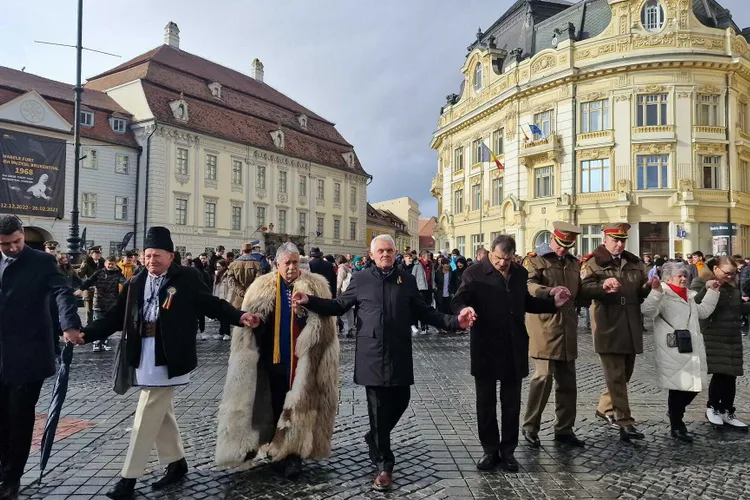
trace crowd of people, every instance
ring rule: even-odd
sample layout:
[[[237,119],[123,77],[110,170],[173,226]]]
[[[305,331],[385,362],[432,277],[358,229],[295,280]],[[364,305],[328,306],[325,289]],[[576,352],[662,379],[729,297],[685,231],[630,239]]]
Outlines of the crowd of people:
[[[606,388],[593,413],[625,443],[644,438],[631,411],[628,390],[637,355],[644,352],[645,318],[653,322],[653,348],[658,384],[668,392],[666,405],[671,436],[680,443],[694,441],[683,420],[687,406],[707,387],[706,418],[713,426],[748,430],[735,412],[736,378],[743,375],[742,324],[750,309],[750,268],[741,257],[691,255],[688,262],[648,255],[638,256],[625,250],[630,225],[622,222],[603,226],[603,243],[585,257],[570,253],[581,231],[576,225],[556,220],[550,242],[521,257],[512,236],[502,235],[467,259],[461,252],[398,251],[390,235],[376,236],[365,255],[326,255],[316,246],[305,256],[292,242],[281,245],[274,255],[263,255],[258,240],[243,244],[239,256],[218,245],[212,253],[178,255],[167,228],[150,227],[142,250],[104,259],[100,247],[92,247],[79,268],[51,241],[44,244],[47,255],[25,246],[23,224],[13,217],[0,217],[0,458],[0,500],[15,499],[31,443],[35,407],[44,380],[54,373],[57,337],[75,344],[93,343],[95,352],[109,351],[108,337],[122,331],[115,367],[115,388],[138,387],[141,391],[121,479],[107,495],[111,499],[131,499],[154,444],[166,474],[152,485],[157,490],[181,481],[189,471],[173,406],[174,388],[188,384],[197,363],[197,341],[204,340],[206,319],[219,321],[218,339],[231,341],[228,370],[218,416],[215,458],[219,465],[236,467],[261,457],[270,458],[273,470],[291,479],[298,477],[304,462],[329,456],[339,396],[339,337],[356,337],[354,381],[365,388],[370,429],[364,437],[376,474],[372,487],[380,492],[391,489],[396,458],[389,437],[409,404],[413,376],[412,337],[432,333],[470,333],[470,371],[475,380],[478,435],[483,451],[476,468],[486,471],[501,467],[512,473],[520,469],[514,454],[521,436],[531,447],[539,447],[542,414],[555,387],[554,442],[560,446],[583,447],[586,443],[575,434],[578,389],[576,379],[580,309],[586,309]],[[529,357],[533,368],[525,414],[521,419],[522,380],[530,374]],[[81,324],[75,294],[85,303],[86,322]],[[28,308],[43,303],[42,313],[29,318]],[[501,415],[498,422],[498,383]]]

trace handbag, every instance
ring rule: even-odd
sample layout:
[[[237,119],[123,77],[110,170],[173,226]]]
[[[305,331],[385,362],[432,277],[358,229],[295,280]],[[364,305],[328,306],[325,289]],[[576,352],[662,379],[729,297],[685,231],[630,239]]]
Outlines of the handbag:
[[[121,338],[116,349],[114,363],[112,380],[113,384],[113,391],[119,395],[123,395],[135,384],[135,370],[129,366],[127,358],[127,322],[130,311],[130,289],[128,289],[126,300],[125,316]]]
[[[691,334],[688,329],[675,329],[663,315],[662,318],[673,330],[673,332],[668,333],[666,341],[669,348],[677,348],[679,353],[692,353],[693,351]],[[688,302],[690,309],[687,325],[689,328],[692,312],[692,305]]]

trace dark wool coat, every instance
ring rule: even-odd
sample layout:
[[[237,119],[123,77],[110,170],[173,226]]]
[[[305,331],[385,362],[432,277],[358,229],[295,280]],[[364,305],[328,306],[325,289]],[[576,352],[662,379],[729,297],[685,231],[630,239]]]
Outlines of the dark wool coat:
[[[55,373],[55,348],[58,334],[53,331],[53,323],[61,331],[72,328],[79,329],[81,325],[75,298],[66,278],[58,269],[54,256],[26,246],[14,262],[5,269],[0,287],[0,384],[16,385],[40,382]],[[53,322],[50,313],[53,300],[58,312],[58,322]]]
[[[471,365],[471,375],[478,378],[508,381],[520,380],[529,374],[528,363],[529,339],[525,324],[526,313],[538,314],[543,313],[553,314],[557,311],[553,299],[532,297],[529,293],[527,284],[528,273],[522,266],[512,263],[507,281],[493,266],[487,257],[478,263],[467,268],[463,275],[461,284],[452,302],[454,312],[467,307],[473,307],[477,315],[477,319],[471,329],[470,349]]]
[[[337,284],[337,276],[333,266],[331,263],[319,257],[310,259],[309,264],[310,271],[315,274],[318,274],[324,277],[328,282],[332,297],[336,298]]]
[[[457,317],[442,314],[424,302],[413,275],[395,267],[390,273],[383,273],[375,265],[353,274],[350,284],[346,291],[336,299],[328,300],[311,296],[306,307],[317,314],[339,316],[357,304],[357,325],[354,378],[355,383],[366,386],[408,386],[414,384],[411,327],[418,320],[442,329],[458,330],[459,326]]]
[[[212,318],[224,320],[234,325],[240,325],[240,319],[243,313],[224,300],[214,296],[196,269],[172,264],[159,291],[159,316],[157,321],[156,348],[156,365],[161,366],[166,365],[169,378],[185,375],[197,367],[196,339],[196,314],[204,315]],[[127,352],[128,364],[135,369],[139,366],[141,357],[141,344],[140,329],[144,299],[144,292],[149,272],[142,272],[135,276],[127,283],[119,296],[116,307],[108,311],[103,317],[83,329],[86,342],[105,339],[114,333],[123,330],[127,338]],[[177,290],[168,309],[163,308],[170,288]]]
[[[750,313],[750,302],[743,302],[740,291],[736,285],[724,283],[719,290],[720,295],[714,312],[706,319],[700,321],[700,326],[703,337],[706,353],[706,361],[709,374],[717,373],[738,376],[743,376],[743,351],[741,327],[742,320],[741,315]],[[716,278],[710,270],[704,269],[699,276],[691,282],[690,289],[696,292],[695,301],[700,304],[707,293],[706,282]]]

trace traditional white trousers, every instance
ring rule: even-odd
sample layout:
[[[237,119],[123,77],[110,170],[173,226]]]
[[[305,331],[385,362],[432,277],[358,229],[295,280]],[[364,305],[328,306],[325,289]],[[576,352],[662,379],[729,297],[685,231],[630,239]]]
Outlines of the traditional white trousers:
[[[144,475],[144,471],[151,451],[155,443],[160,464],[164,466],[184,458],[184,452],[179,429],[174,414],[173,398],[175,387],[143,387],[141,391],[139,402],[136,411],[128,450],[122,471],[122,478],[139,478]]]

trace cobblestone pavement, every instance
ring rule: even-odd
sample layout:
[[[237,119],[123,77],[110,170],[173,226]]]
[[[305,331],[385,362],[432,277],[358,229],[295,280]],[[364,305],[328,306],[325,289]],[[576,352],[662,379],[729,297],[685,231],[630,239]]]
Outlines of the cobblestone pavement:
[[[553,499],[571,498],[682,499],[750,499],[750,481],[745,479],[750,461],[750,435],[713,429],[704,419],[705,393],[698,397],[685,418],[697,441],[691,445],[676,444],[669,436],[666,415],[666,392],[655,386],[651,337],[646,335],[646,354],[639,356],[630,389],[631,405],[646,440],[632,445],[619,443],[616,431],[607,429],[593,415],[604,380],[586,330],[580,329],[579,392],[577,434],[587,442],[585,450],[555,446],[552,439],[553,402],[548,405],[541,435],[543,447],[534,451],[521,443],[516,455],[522,467],[518,474],[476,471],[475,461],[482,452],[477,439],[473,380],[468,371],[468,335],[426,336],[415,339],[415,378],[411,404],[392,436],[397,460],[394,491],[385,495],[369,489],[374,476],[363,439],[368,423],[363,389],[352,384],[354,340],[342,340],[342,387],[332,455],[328,460],[306,464],[302,478],[293,482],[275,476],[265,464],[243,472],[218,469],[212,463],[217,409],[223,386],[230,343],[214,340],[199,343],[199,367],[192,376],[190,385],[177,391],[175,408],[191,470],[185,482],[165,492],[154,493],[149,486],[162,472],[154,453],[137,498],[170,499],[269,499],[288,498],[311,499],[398,498]],[[29,472],[24,476],[22,498],[45,499],[99,499],[117,479],[127,446],[138,395],[137,390],[120,397],[111,392],[110,375],[114,352],[93,354],[88,346],[75,349],[71,383],[63,415],[76,425],[56,445],[41,486],[30,483],[38,477],[39,451],[32,452]],[[750,421],[750,391],[747,378],[739,378],[737,398],[740,418]],[[51,380],[45,386],[37,411],[45,413],[52,385]],[[218,327],[209,323],[211,333]]]

